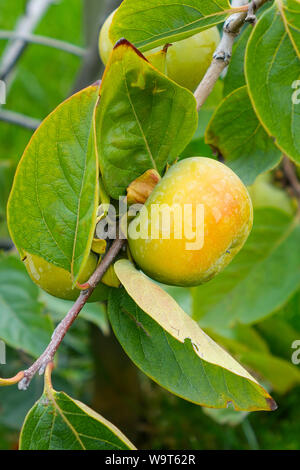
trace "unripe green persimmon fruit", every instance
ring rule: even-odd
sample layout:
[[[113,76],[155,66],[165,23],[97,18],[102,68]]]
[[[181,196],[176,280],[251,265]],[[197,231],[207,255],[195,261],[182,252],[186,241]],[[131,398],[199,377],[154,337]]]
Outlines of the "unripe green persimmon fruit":
[[[225,165],[212,159],[201,157],[193,157],[181,161],[171,167],[154,189],[144,206],[148,210],[142,210],[129,225],[128,230],[129,247],[134,260],[141,269],[152,278],[165,284],[188,287],[198,285],[209,280],[226,267],[243,246],[252,228],[253,214],[251,199],[245,186],[235,173]],[[181,220],[169,210],[169,234],[167,227],[163,205],[175,210],[176,206],[181,209]],[[202,218],[197,216],[197,208],[202,208]],[[190,237],[194,232],[194,240]],[[157,212],[157,206],[161,212]]]
[[[46,292],[56,297],[67,300],[76,300],[80,293],[80,290],[76,288],[72,290],[72,283],[71,274],[66,270],[52,264],[38,256],[27,253],[24,259],[24,263],[29,274],[34,283],[35,283]],[[95,254],[91,253],[90,254],[84,269],[79,279],[79,283],[85,283],[96,269],[98,258]],[[104,300],[107,289],[101,282],[96,288],[89,300],[92,302]]]
[[[197,86],[202,79],[208,68],[212,59],[213,54],[220,40],[220,35],[217,27],[213,27],[188,38],[177,42],[168,48],[166,63],[168,77],[180,85],[194,91]],[[101,30],[99,38],[99,49],[101,58],[104,64],[107,64],[110,54],[113,48],[113,44],[109,37],[109,31],[115,11],[106,19]],[[146,53],[145,56],[151,61],[151,55],[162,48],[160,47]]]

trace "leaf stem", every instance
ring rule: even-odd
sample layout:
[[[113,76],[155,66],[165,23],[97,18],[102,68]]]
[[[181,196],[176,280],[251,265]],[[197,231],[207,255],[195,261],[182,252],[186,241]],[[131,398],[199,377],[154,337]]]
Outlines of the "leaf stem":
[[[254,11],[256,11],[269,0],[252,0],[247,6],[248,6],[247,10],[233,14],[225,21],[223,29],[223,36],[214,54],[212,62],[210,66],[195,92],[194,94],[197,103],[198,112],[212,91],[223,70],[228,66],[232,55],[232,50],[235,38],[239,35],[241,29],[245,22],[249,22],[254,23]],[[233,7],[241,6],[245,4],[245,0],[235,0]]]
[[[24,376],[24,372],[22,371],[21,371],[18,373],[13,377],[5,379],[4,378],[0,378],[0,386],[8,386],[13,385],[19,382]]]
[[[54,357],[64,337],[84,306],[105,273],[118,254],[125,244],[127,240],[117,237],[112,244],[104,258],[90,278],[88,282],[90,287],[86,290],[82,291],[74,304],[62,321],[58,325],[54,331],[49,344],[40,357],[34,362],[32,366],[25,370],[22,378],[19,382],[18,387],[21,390],[26,390],[35,374],[39,372],[40,375],[44,373],[45,369],[49,363],[53,362]]]

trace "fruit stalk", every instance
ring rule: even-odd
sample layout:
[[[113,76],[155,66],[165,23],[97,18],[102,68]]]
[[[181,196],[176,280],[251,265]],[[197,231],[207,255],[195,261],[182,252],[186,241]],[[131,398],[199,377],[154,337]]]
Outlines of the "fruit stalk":
[[[82,291],[74,304],[62,321],[58,325],[54,331],[49,344],[40,357],[33,363],[31,367],[24,371],[22,378],[18,384],[18,388],[21,390],[26,390],[35,374],[39,371],[39,375],[43,374],[47,365],[52,362],[60,344],[71,326],[81,311],[97,285],[107,270],[114,260],[125,244],[127,240],[117,237],[112,244],[103,260],[89,279],[88,283],[90,287],[87,289]]]
[[[233,14],[225,21],[223,29],[223,36],[214,54],[212,62],[205,75],[199,85],[194,94],[197,102],[197,109],[200,110],[200,109],[212,91],[223,70],[228,66],[232,55],[232,50],[235,38],[238,36],[242,27],[245,22],[253,23],[253,11],[257,11],[261,7],[269,0],[252,0],[248,6],[248,10]],[[236,0],[233,4],[234,7],[242,6],[245,5],[245,0]]]

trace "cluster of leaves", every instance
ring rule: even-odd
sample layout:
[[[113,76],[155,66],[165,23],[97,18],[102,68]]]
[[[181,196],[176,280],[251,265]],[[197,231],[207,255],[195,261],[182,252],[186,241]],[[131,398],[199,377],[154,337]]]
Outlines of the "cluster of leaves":
[[[20,252],[33,253],[71,272],[75,284],[90,251],[99,201],[99,166],[107,193],[113,200],[123,195],[128,185],[145,171],[154,168],[161,174],[179,156],[212,155],[208,145],[213,146],[248,185],[254,183],[258,175],[278,165],[283,152],[300,164],[299,143],[296,132],[299,127],[299,111],[293,100],[293,84],[299,77],[299,2],[278,0],[263,13],[254,29],[247,28],[237,42],[231,64],[224,82],[219,82],[213,95],[197,116],[195,99],[191,93],[177,85],[148,63],[136,48],[145,51],[189,36],[224,21],[230,10],[229,1],[201,2],[194,0],[172,2],[168,0],[153,0],[149,3],[125,0],[115,16],[110,33],[113,41],[126,36],[114,49],[101,84],[95,84],[66,100],[43,122],[26,149],[16,174],[9,206],[9,224],[14,241]],[[117,338],[132,361],[146,374],[163,387],[182,398],[205,407],[226,408],[230,402],[236,411],[273,410],[274,403],[266,390],[234,359],[209,338],[216,340],[269,388],[283,394],[300,382],[300,372],[289,360],[291,344],[300,335],[299,314],[300,262],[299,252],[300,228],[292,209],[288,213],[267,205],[256,209],[254,229],[244,249],[224,272],[208,284],[192,289],[162,288],[148,280],[127,261],[117,261],[115,269],[123,287],[117,290],[111,287],[107,301],[108,318]],[[134,448],[132,444],[111,424],[79,402],[52,389],[49,368],[46,375],[44,394],[28,414],[22,431],[21,448],[110,449]],[[22,263],[13,257],[3,257],[0,266],[1,337],[10,345],[36,357],[42,352],[51,336],[52,322],[43,312],[38,290],[29,280]],[[82,315],[103,327],[101,312],[86,309]],[[51,436],[44,430],[52,428]]]

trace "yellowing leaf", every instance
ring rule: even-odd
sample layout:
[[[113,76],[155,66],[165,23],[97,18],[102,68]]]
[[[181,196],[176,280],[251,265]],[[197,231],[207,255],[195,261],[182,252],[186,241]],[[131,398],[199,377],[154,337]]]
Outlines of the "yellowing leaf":
[[[193,402],[212,407],[226,407],[229,402],[233,403],[235,409],[250,411],[261,409],[267,410],[274,409],[276,405],[269,395],[245,369],[223,349],[219,346],[201,330],[197,323],[188,316],[179,306],[172,297],[134,268],[131,262],[127,260],[120,260],[115,263],[115,271],[130,297],[135,302],[136,306],[120,293],[111,295],[109,305],[109,314],[115,333],[123,346],[132,359],[142,370],[167,389]],[[136,324],[136,333],[139,339],[129,332],[130,325]],[[162,364],[156,364],[157,359],[161,361],[164,365],[162,370]],[[139,344],[141,348],[139,353]]]
[[[156,321],[171,335],[178,340],[183,343],[186,339],[190,339],[196,354],[202,359],[213,364],[216,364],[227,369],[236,374],[257,382],[254,378],[227,353],[203,332],[195,321],[185,313],[172,297],[151,281],[143,274],[135,269],[132,263],[127,260],[121,260],[115,263],[115,272],[128,293],[135,301],[139,307],[149,315]]]

